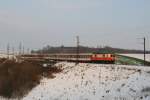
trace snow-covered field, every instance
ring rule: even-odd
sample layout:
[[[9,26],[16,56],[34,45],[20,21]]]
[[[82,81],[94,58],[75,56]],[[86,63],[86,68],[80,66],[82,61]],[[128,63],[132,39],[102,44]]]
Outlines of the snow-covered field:
[[[144,60],[144,55],[142,54],[119,54],[122,55],[132,57]],[[146,61],[149,61],[150,63],[150,54],[146,54]]]
[[[64,63],[59,63],[55,65],[61,67],[64,69],[62,73],[58,73],[54,79],[49,79],[43,78],[45,79],[41,80],[41,84],[36,87],[27,95],[22,99],[25,100],[150,100],[150,68],[141,66],[141,67],[134,66],[116,65],[93,64],[83,64],[75,65],[74,63],[70,63],[62,62]]]

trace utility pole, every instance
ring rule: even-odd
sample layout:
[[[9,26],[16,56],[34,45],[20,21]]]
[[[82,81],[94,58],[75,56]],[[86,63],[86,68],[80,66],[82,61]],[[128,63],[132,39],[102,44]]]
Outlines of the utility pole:
[[[21,55],[22,51],[22,45],[20,41],[19,48],[19,55]]]
[[[30,54],[30,49],[28,48],[27,50],[27,54]]]
[[[143,63],[144,67],[146,64],[146,38],[145,37],[141,38],[138,38],[143,40],[142,44],[143,46],[143,51],[144,49],[143,53],[144,57],[143,55],[144,58]]]
[[[23,48],[22,53],[24,56],[24,49],[25,49],[23,45],[22,50]]]
[[[15,55],[14,48],[13,46],[12,49],[12,54]]]
[[[10,46],[8,42],[7,47],[7,57],[9,60],[9,54]]]
[[[145,59],[146,61],[145,57],[146,59],[145,53],[146,55],[146,48],[145,41],[146,41],[145,37],[143,38],[144,42],[144,67],[145,65]]]
[[[77,59],[76,60],[77,65],[79,62],[79,45],[80,41],[79,40],[79,36],[76,36],[77,43],[76,54]]]
[[[14,47],[12,47],[12,51],[13,61],[15,57],[13,56],[15,56]]]

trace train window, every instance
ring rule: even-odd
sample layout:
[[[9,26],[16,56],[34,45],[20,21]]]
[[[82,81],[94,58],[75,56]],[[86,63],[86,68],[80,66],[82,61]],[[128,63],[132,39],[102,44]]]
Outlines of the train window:
[[[88,58],[88,54],[87,56],[84,57],[87,58]]]
[[[105,57],[109,57],[107,53],[105,56]]]
[[[86,54],[85,56],[82,57],[85,58],[86,58]]]
[[[103,54],[103,57],[105,57],[105,54]]]
[[[81,55],[81,58],[85,58],[85,56],[83,55]]]
[[[88,58],[89,56],[88,55],[84,58]]]

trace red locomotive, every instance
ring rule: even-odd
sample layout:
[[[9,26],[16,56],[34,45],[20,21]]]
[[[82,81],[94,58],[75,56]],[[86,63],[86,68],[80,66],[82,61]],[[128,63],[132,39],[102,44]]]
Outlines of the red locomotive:
[[[104,53],[105,54],[100,53],[102,54],[92,54],[91,58],[91,62],[104,63],[115,63],[115,54],[111,54],[107,53],[108,54]]]

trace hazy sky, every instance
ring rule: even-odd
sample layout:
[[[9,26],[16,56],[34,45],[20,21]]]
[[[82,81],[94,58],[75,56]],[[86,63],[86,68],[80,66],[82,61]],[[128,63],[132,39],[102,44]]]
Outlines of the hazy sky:
[[[81,45],[90,46],[105,45],[109,45],[115,47],[127,48],[134,49],[142,49],[141,39],[136,39],[145,36],[149,38],[147,48],[150,49],[150,0],[0,0],[0,48],[5,50],[7,43],[8,43],[18,49],[19,42],[22,42],[26,48],[31,48],[35,49],[40,48],[48,44],[54,46],[64,45],[67,46],[75,46],[75,42],[76,34],[80,36]]]

